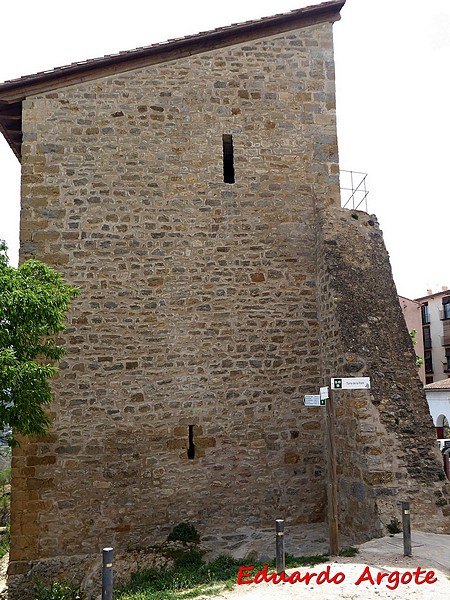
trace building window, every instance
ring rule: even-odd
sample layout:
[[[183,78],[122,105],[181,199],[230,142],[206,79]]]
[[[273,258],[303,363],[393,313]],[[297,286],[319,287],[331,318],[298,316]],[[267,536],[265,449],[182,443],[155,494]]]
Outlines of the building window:
[[[428,303],[426,303],[421,306],[422,322],[423,325],[428,324],[430,323],[430,319],[429,308]]]
[[[432,345],[431,338],[430,328],[429,326],[425,326],[424,328],[423,326],[423,334],[424,348],[427,349],[431,349]]]
[[[443,320],[450,319],[450,296],[449,296],[442,298],[442,308],[441,319]]]
[[[430,376],[426,376],[425,381],[426,385],[427,384],[433,383],[433,377],[431,374]]]
[[[432,358],[432,354],[430,350],[426,351],[425,350],[424,356],[425,372],[428,374],[433,372]]]
[[[445,357],[446,361],[444,364],[444,372],[446,373],[450,373],[450,348],[446,348],[445,351]]]
[[[445,346],[450,346],[450,320],[444,320],[443,325],[443,335],[441,339],[442,341],[442,345]]]

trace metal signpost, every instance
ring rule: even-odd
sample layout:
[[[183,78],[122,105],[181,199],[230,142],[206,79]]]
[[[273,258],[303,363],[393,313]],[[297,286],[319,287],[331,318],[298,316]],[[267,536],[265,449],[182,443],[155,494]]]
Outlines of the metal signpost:
[[[331,379],[331,385],[330,389],[326,386],[320,388],[320,394],[304,395],[304,405],[311,407],[326,407],[327,441],[328,482],[327,487],[330,556],[339,556],[338,502],[337,485],[336,444],[334,398],[334,393],[338,390],[355,390],[362,389],[366,390],[370,389],[370,377],[335,377]]]
[[[326,417],[327,431],[327,448],[328,470],[328,483],[327,487],[328,507],[328,518],[329,532],[330,556],[339,556],[339,550],[338,510],[337,481],[336,454],[335,438],[336,440],[335,425],[334,394],[330,389],[327,405],[327,413]]]
[[[336,441],[335,424],[334,395],[337,390],[345,390],[370,389],[370,377],[352,377],[346,378],[342,377],[340,378],[331,378],[331,386],[328,392],[327,388],[321,388],[321,395],[329,394],[328,401],[326,402],[327,412],[327,433],[328,477],[327,495],[328,497],[328,511],[330,556],[339,556],[338,502],[337,483],[336,450],[335,439]]]

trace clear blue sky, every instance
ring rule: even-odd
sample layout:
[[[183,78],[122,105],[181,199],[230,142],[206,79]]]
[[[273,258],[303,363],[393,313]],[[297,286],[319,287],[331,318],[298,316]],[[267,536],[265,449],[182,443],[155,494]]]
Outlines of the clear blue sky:
[[[369,211],[377,214],[384,233],[399,294],[411,297],[426,295],[426,289],[450,284],[447,254],[447,217],[449,188],[446,181],[450,130],[448,114],[450,47],[450,0],[348,0],[341,13],[343,19],[334,25],[338,99],[337,114],[341,168],[368,172]],[[79,0],[75,5],[53,0],[40,0],[39,2],[7,3],[2,7],[2,34],[0,38],[0,81],[74,62],[234,23],[287,11],[316,3],[312,1],[264,0],[229,0],[225,3],[197,0],[162,3],[134,0],[115,5],[105,0]],[[2,137],[0,144],[0,238],[7,239],[12,260],[17,260],[20,174],[19,164]]]

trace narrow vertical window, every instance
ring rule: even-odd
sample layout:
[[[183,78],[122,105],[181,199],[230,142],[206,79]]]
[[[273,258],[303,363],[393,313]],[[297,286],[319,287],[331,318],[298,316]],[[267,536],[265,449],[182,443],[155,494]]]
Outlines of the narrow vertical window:
[[[188,428],[188,448],[187,453],[188,459],[194,459],[195,457],[194,433],[194,425],[189,425]]]
[[[235,183],[234,158],[233,155],[233,140],[231,134],[223,134],[223,168],[224,182],[232,184]]]
[[[450,296],[449,296],[442,298],[442,319],[445,320],[450,319]]]

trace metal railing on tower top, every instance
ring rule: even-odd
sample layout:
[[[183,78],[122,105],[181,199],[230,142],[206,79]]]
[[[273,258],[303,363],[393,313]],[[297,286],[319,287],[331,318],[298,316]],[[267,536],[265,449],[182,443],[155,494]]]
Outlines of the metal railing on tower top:
[[[361,172],[345,170],[340,170],[340,180],[341,202],[341,207],[357,210],[363,210],[368,213],[367,202],[368,191],[366,187],[366,182],[367,174]]]

